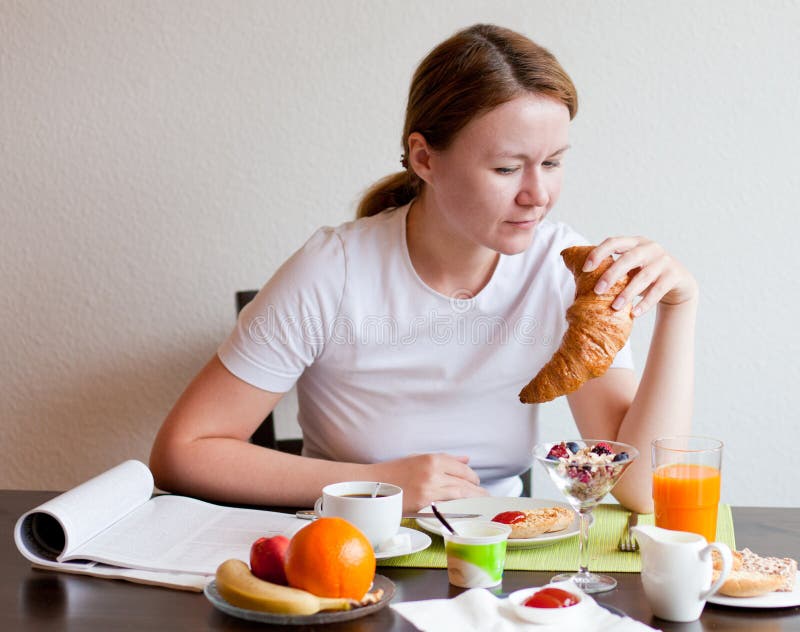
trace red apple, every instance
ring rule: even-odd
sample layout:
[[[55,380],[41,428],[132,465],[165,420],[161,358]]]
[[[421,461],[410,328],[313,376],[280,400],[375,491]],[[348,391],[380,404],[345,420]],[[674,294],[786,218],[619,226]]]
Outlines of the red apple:
[[[281,534],[273,537],[261,537],[252,544],[250,552],[250,562],[251,572],[257,577],[263,580],[282,585],[288,585],[284,568],[287,550],[290,540]]]

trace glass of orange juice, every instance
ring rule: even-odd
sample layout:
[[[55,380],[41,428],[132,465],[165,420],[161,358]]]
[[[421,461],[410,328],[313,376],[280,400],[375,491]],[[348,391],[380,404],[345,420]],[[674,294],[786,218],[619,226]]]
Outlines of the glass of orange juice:
[[[708,542],[714,542],[716,537],[717,514],[720,496],[721,474],[722,442],[716,439],[694,436],[676,436],[656,439],[652,443],[653,493],[656,526],[672,530],[693,532],[704,536]]]

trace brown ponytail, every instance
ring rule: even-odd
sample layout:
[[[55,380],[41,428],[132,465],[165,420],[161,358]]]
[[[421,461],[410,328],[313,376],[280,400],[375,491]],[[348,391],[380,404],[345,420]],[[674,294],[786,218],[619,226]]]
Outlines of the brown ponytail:
[[[371,216],[389,208],[399,207],[408,203],[419,194],[421,181],[409,167],[407,170],[395,173],[385,177],[373,184],[365,193],[358,207],[357,214],[358,218]]]
[[[411,133],[418,132],[424,136],[429,146],[437,150],[446,149],[460,130],[475,117],[526,92],[546,95],[566,105],[572,119],[577,112],[577,93],[570,78],[550,52],[519,33],[498,26],[478,24],[460,31],[434,48],[420,64],[413,77],[410,88],[402,140],[405,170],[388,176],[375,183],[367,190],[358,206],[357,217],[368,217],[386,209],[406,204],[420,193],[423,183],[407,163],[408,150],[407,139]]]

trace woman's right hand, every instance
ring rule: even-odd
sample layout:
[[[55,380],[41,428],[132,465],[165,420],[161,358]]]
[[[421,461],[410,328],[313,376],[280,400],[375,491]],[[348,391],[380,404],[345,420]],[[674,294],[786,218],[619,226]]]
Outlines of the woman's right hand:
[[[417,511],[435,501],[488,495],[487,491],[481,487],[479,477],[468,465],[468,457],[439,453],[415,455],[374,465],[375,479],[395,484],[403,488],[404,503],[404,511]]]

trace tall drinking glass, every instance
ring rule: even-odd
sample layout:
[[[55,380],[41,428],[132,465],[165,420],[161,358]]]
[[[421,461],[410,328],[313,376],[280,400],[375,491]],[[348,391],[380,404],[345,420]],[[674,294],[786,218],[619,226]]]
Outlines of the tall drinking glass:
[[[693,532],[702,535],[709,542],[715,542],[721,479],[721,464],[723,443],[717,439],[695,436],[676,436],[656,439],[652,443],[653,493],[656,526],[672,530]]]

